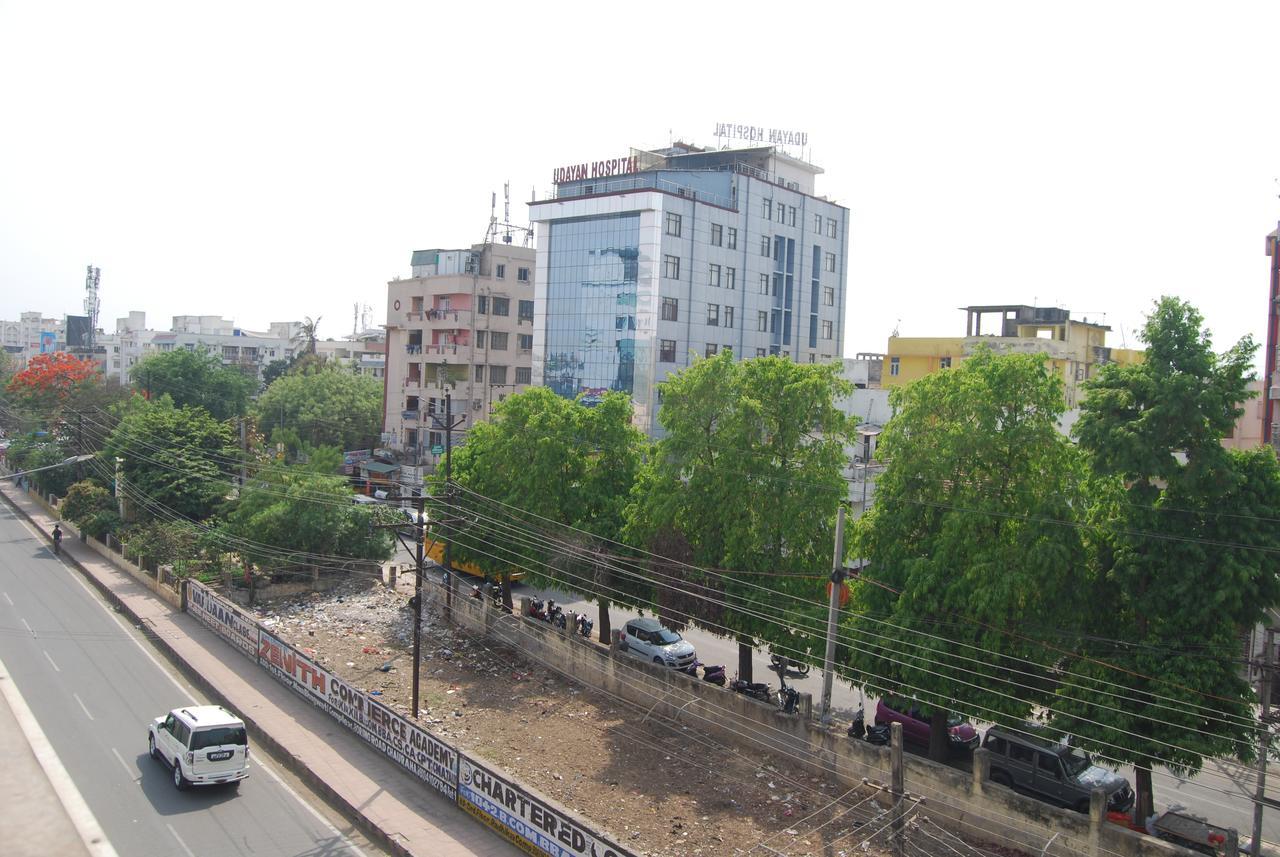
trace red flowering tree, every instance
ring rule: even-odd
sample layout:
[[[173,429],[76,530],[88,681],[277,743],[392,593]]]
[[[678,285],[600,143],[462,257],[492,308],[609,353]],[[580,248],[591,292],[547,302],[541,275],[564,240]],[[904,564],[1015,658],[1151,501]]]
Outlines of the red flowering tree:
[[[99,371],[94,361],[88,358],[82,359],[66,352],[54,352],[35,356],[29,362],[27,368],[15,373],[6,386],[7,392],[12,395],[15,402],[29,409],[46,414],[55,409],[76,389],[97,379]]]

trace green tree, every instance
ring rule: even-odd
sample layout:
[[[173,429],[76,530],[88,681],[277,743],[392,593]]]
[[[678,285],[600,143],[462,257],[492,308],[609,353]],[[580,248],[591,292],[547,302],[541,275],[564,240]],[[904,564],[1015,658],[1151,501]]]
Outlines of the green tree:
[[[1141,333],[1147,347],[1143,363],[1125,366],[1107,365],[1091,383],[1075,430],[1099,485],[1091,512],[1097,559],[1091,601],[1106,607],[1092,612],[1090,632],[1059,689],[1057,726],[1108,757],[1134,765],[1136,777],[1135,821],[1153,812],[1152,765],[1162,765],[1183,776],[1198,771],[1207,756],[1253,757],[1252,690],[1240,674],[1238,632],[1256,623],[1280,598],[1280,586],[1270,556],[1280,545],[1280,533],[1272,523],[1280,514],[1280,471],[1270,448],[1230,452],[1221,446],[1247,399],[1255,346],[1248,336],[1222,355],[1215,354],[1199,311],[1179,299],[1164,296],[1156,304]]]
[[[126,484],[145,497],[129,496],[130,506],[147,518],[176,514],[192,520],[201,520],[210,516],[229,493],[232,472],[239,454],[231,426],[217,420],[201,407],[176,407],[170,397],[166,395],[150,402],[140,399],[130,402],[122,412],[121,419],[106,441],[101,454],[111,467],[119,457]]]
[[[1075,627],[1080,605],[1074,593],[1083,576],[1085,550],[1073,521],[1082,502],[1080,456],[1055,425],[1065,408],[1062,378],[1047,371],[1044,355],[995,355],[983,347],[955,368],[927,375],[890,393],[894,415],[879,438],[878,454],[890,463],[876,484],[875,505],[858,524],[859,553],[870,563],[843,624],[851,667],[868,688],[928,711],[931,721],[930,756],[942,762],[948,755],[947,713],[959,705],[988,721],[1021,722],[1053,696],[1049,673],[1059,654],[1037,640],[1034,629]]]
[[[91,481],[86,480],[70,485],[58,511],[63,517],[79,525],[103,510],[115,510],[116,503],[109,490]]]
[[[209,351],[201,349],[192,350],[179,349],[153,354],[145,358],[130,370],[131,382],[135,388],[149,398],[169,395],[177,407],[200,406],[221,421],[246,414],[250,396],[256,391],[256,380],[235,368],[224,366],[218,356]]]
[[[37,431],[14,439],[6,454],[7,465],[14,471],[38,471],[29,474],[25,479],[43,493],[62,496],[76,479],[77,468],[73,466],[60,466],[71,454],[65,446],[47,432]]]
[[[599,603],[601,640],[609,639],[608,609],[611,601],[627,601],[636,584],[633,576],[615,574],[615,564],[601,557],[606,542],[620,537],[627,497],[639,466],[644,445],[643,435],[633,427],[630,401],[622,393],[610,393],[593,408],[561,397],[544,387],[535,387],[502,401],[489,421],[475,425],[453,457],[453,477],[458,486],[455,510],[442,513],[474,517],[475,523],[432,533],[452,539],[451,555],[502,576],[513,567],[524,571],[527,581],[574,590]],[[441,473],[434,491],[438,497],[445,487]]]
[[[281,358],[270,361],[263,367],[262,374],[262,385],[264,389],[270,386],[274,381],[288,372],[291,365],[291,361],[287,359]]]
[[[376,444],[382,425],[383,382],[379,379],[325,368],[315,372],[287,374],[277,379],[259,398],[255,406],[257,422],[263,434],[274,439],[275,430],[282,427],[295,431],[298,439],[313,446],[327,445],[346,450],[369,448]]]
[[[272,471],[269,478],[251,484],[226,519],[226,531],[240,540],[242,554],[259,566],[276,567],[286,565],[319,567],[336,557],[382,561],[391,556],[393,545],[392,529],[375,527],[395,521],[397,512],[391,508],[358,506],[351,502],[352,493],[344,478],[317,474],[304,467],[289,467]]]
[[[313,320],[308,316],[299,326],[298,331],[293,338],[293,344],[298,355],[306,354],[315,356],[318,330],[318,326],[322,318],[320,315]]]
[[[733,632],[739,643],[739,674],[751,678],[751,652],[761,640],[793,658],[820,653],[825,622],[824,580],[830,572],[836,509],[849,490],[842,473],[855,419],[840,412],[835,402],[852,391],[833,364],[798,364],[780,356],[737,361],[726,351],[671,376],[661,385],[662,403],[658,418],[665,432],[634,494],[626,533],[633,542],[671,561],[654,563],[661,599],[669,599],[663,616],[680,623],[692,621],[718,633]],[[728,573],[702,573],[699,569],[733,569]],[[710,608],[722,601],[723,615]],[[688,601],[688,593],[705,596]]]

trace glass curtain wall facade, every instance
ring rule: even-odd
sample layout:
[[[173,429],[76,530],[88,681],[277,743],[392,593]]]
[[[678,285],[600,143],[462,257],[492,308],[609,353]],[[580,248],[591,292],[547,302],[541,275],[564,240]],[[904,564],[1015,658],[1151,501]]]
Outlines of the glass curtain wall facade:
[[[551,222],[548,236],[549,262],[547,271],[544,360],[542,383],[566,398],[581,397],[586,404],[596,403],[610,390],[636,397],[636,365],[649,366],[654,341],[652,323],[638,324],[640,236],[640,214],[635,212]]]

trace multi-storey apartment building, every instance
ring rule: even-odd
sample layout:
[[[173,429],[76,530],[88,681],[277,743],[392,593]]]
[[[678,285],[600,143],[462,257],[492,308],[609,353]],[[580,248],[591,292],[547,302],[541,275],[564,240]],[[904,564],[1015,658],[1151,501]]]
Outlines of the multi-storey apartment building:
[[[1267,338],[1263,374],[1265,382],[1263,393],[1266,397],[1263,415],[1263,440],[1280,450],[1280,434],[1277,430],[1277,404],[1280,400],[1280,225],[1265,237],[1265,251],[1268,258],[1269,286]]]
[[[842,357],[849,210],[815,193],[815,179],[823,170],[772,147],[710,150],[680,144],[655,152],[634,150],[626,157],[556,169],[553,198],[530,203],[531,219],[538,224],[532,379],[567,397],[592,398],[615,389],[631,396],[638,426],[651,434],[657,434],[658,382],[700,357],[729,348],[739,358],[781,354],[802,362],[826,361]]]
[[[128,316],[117,319],[115,333],[98,336],[97,343],[105,349],[105,374],[127,384],[133,367],[149,354],[177,350],[206,350],[218,356],[224,365],[234,367],[248,375],[260,379],[263,368],[273,360],[290,358],[299,344],[297,338],[300,328],[299,322],[272,322],[267,332],[255,332],[236,327],[234,321],[215,316],[175,316],[169,332],[147,329],[145,312],[133,311]]]
[[[421,250],[412,254],[412,277],[388,283],[384,443],[403,454],[408,480],[412,481],[414,466],[430,471],[440,459],[445,435],[431,418],[444,416],[446,391],[451,396],[453,415],[465,417],[454,442],[460,442],[469,426],[488,417],[496,404],[511,394],[523,391],[532,383],[531,371],[534,319],[533,249],[501,243],[486,243],[459,250]]]

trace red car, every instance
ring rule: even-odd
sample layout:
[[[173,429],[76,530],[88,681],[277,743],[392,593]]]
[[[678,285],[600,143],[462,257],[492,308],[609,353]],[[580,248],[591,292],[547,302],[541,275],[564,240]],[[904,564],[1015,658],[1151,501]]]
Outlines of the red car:
[[[886,725],[897,722],[902,724],[904,741],[927,746],[929,743],[931,726],[930,721],[931,713],[912,701],[894,701],[906,708],[905,713],[888,706],[883,699],[877,702],[874,722],[878,725]],[[974,726],[961,718],[958,714],[948,713],[947,723],[951,750],[971,752],[979,746],[980,738]]]

